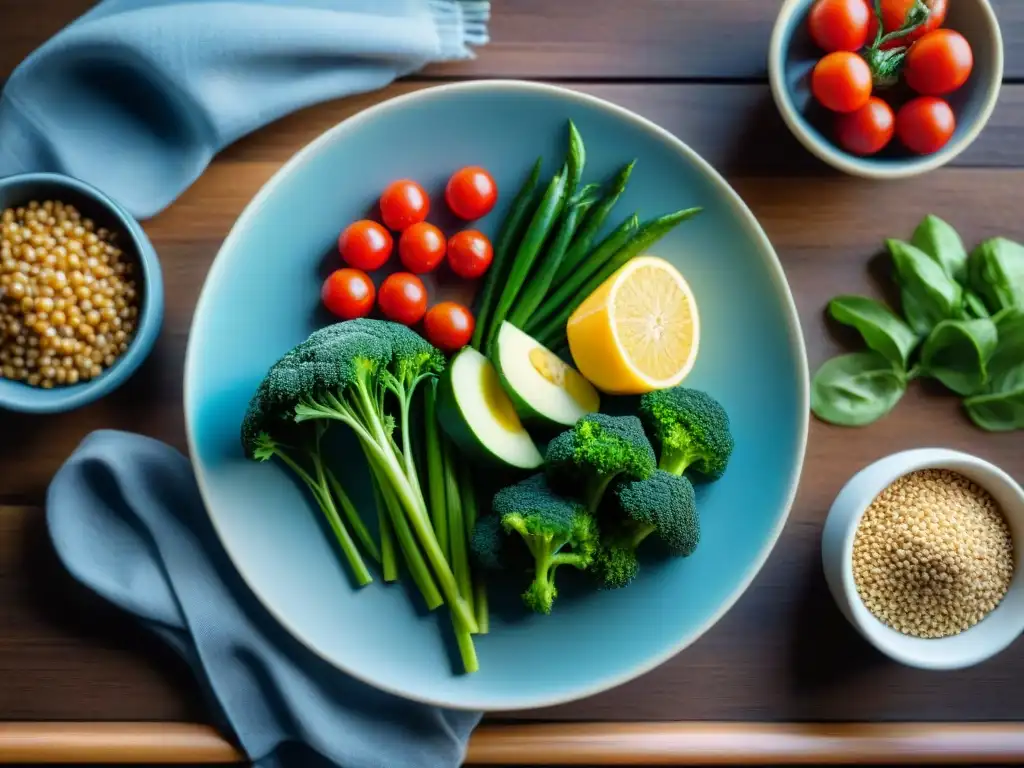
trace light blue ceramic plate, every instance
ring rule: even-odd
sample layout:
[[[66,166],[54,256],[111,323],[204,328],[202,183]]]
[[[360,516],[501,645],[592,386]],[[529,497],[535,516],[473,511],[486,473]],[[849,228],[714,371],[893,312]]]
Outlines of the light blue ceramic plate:
[[[804,454],[808,419],[808,374],[797,314],[777,256],[750,212],[716,172],[674,136],[619,107],[572,91],[544,85],[493,81],[436,87],[386,102],[342,123],[298,154],[259,193],[234,226],[210,272],[195,314],[187,356],[185,398],[191,453],[214,524],[239,571],[265,605],[296,637],[337,667],[375,686],[414,699],[457,708],[509,710],[551,705],[586,696],[626,682],[670,658],[705,633],[742,594],[766,560],[790,510]],[[629,589],[604,593],[567,589],[550,617],[529,616],[516,608],[516,589],[494,595],[491,633],[477,638],[480,672],[463,676],[449,646],[450,623],[445,611],[420,616],[404,590],[376,583],[356,592],[308,500],[278,466],[247,462],[239,447],[239,425],[250,396],[272,362],[317,327],[322,262],[333,257],[338,232],[371,209],[380,190],[394,178],[416,177],[437,199],[450,172],[466,164],[486,165],[498,181],[502,201],[479,227],[493,235],[518,183],[539,153],[546,157],[546,174],[562,163],[567,121],[573,119],[587,142],[586,180],[605,178],[631,157],[639,159],[629,188],[616,209],[619,219],[636,210],[646,217],[698,204],[706,211],[658,244],[654,252],[678,264],[696,293],[702,313],[702,351],[687,384],[714,392],[732,415],[737,447],[726,477],[701,492],[702,544],[690,559],[648,565]],[[362,457],[353,452],[337,457],[339,466],[362,478]],[[373,510],[365,487],[356,503]]]

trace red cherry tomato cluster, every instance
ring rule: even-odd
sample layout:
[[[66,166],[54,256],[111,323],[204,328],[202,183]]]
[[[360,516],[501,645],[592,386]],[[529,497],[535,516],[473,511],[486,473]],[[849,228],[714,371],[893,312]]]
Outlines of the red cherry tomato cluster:
[[[882,0],[877,15],[874,0],[815,0],[807,19],[810,37],[826,54],[816,64],[811,76],[811,90],[817,102],[835,114],[835,139],[842,148],[858,156],[874,155],[889,146],[894,137],[910,152],[929,155],[945,147],[956,129],[956,115],[944,97],[963,86],[973,70],[973,52],[965,36],[954,30],[942,27],[946,17],[948,0]]]
[[[452,301],[441,301],[428,309],[428,291],[419,275],[434,272],[445,260],[453,273],[464,279],[476,279],[485,274],[493,259],[492,245],[487,237],[476,229],[464,229],[447,238],[439,228],[426,220],[431,211],[431,200],[425,189],[415,181],[403,179],[390,183],[379,198],[381,223],[367,219],[356,221],[345,227],[338,239],[338,249],[345,266],[332,272],[323,283],[321,297],[324,306],[334,315],[343,320],[365,317],[376,307],[390,320],[413,327],[422,321],[426,338],[442,350],[455,351],[469,343],[475,328],[475,318],[467,307]],[[470,166],[456,171],[445,186],[445,203],[455,216],[467,222],[486,216],[495,206],[498,193],[494,178],[482,167]],[[406,271],[395,272],[383,279],[378,290],[369,274],[384,267],[392,258],[396,237],[399,260]]]

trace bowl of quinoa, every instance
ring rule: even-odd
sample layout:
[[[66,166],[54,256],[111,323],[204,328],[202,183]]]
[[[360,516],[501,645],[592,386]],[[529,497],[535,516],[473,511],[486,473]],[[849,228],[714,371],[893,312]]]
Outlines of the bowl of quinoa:
[[[0,409],[44,414],[67,411],[109,394],[131,376],[151,350],[162,324],[164,302],[161,270],[155,252],[140,225],[121,206],[90,185],[59,174],[35,173],[0,178]]]
[[[957,669],[975,665],[1006,649],[1024,630],[1024,584],[1018,567],[1024,555],[1024,493],[1018,483],[1001,469],[975,456],[945,449],[917,449],[890,455],[859,471],[841,490],[829,511],[822,537],[823,568],[832,595],[849,622],[876,648],[901,664],[928,669]]]

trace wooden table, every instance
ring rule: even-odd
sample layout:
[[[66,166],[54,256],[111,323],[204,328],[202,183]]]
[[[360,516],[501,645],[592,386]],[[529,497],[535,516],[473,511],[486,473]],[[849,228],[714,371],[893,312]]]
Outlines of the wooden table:
[[[779,0],[494,0],[491,44],[472,62],[437,66],[377,93],[310,108],[230,146],[170,210],[145,224],[166,268],[166,326],[151,358],[123,390],[90,407],[58,418],[0,414],[0,684],[0,760],[103,756],[103,761],[234,761],[236,754],[209,730],[196,685],[173,655],[127,620],[73,586],[51,554],[39,507],[50,476],[86,433],[101,427],[139,431],[185,449],[182,409],[182,365],[192,311],[208,268],[237,214],[284,160],[331,125],[383,99],[445,81],[485,77],[534,78],[557,82],[612,100],[658,122],[692,146],[725,174],[757,216],[780,255],[797,301],[813,367],[838,349],[822,322],[822,308],[835,293],[876,291],[865,266],[887,236],[907,236],[928,211],[949,219],[971,242],[996,234],[1024,239],[1021,194],[1024,183],[1024,5],[1017,0],[994,0],[1007,43],[1006,84],[990,127],[953,166],[916,180],[876,184],[836,175],[803,152],[776,114],[766,82],[766,48]],[[955,399],[915,387],[891,417],[867,429],[846,432],[813,421],[802,486],[783,537],[762,573],[734,609],[698,643],[654,672],[615,691],[554,709],[492,718],[471,746],[470,760],[479,763],[786,762],[837,760],[1024,761],[1024,671],[1021,645],[970,671],[937,674],[915,671],[888,662],[858,639],[834,607],[822,579],[818,545],[824,513],[845,479],[867,463],[895,449],[939,445],[977,453],[1024,480],[1022,437],[980,433],[961,416]],[[88,0],[0,0],[0,78],[55,30],[92,4]],[[23,740],[41,734],[49,752]],[[80,721],[106,722],[104,729]]]

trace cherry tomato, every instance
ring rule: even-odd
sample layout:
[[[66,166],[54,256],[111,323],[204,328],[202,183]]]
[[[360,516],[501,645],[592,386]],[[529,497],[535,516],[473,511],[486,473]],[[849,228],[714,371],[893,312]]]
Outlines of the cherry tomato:
[[[358,269],[342,268],[331,273],[322,285],[321,298],[326,308],[333,314],[344,320],[359,318],[368,315],[373,308],[375,297],[374,283],[366,273]]]
[[[840,145],[849,152],[862,156],[875,154],[887,146],[893,137],[895,128],[895,118],[892,108],[884,101],[877,97],[872,97],[865,106],[853,112],[839,115],[837,119],[837,137]]]
[[[485,273],[490,266],[493,256],[492,245],[486,236],[475,230],[464,230],[453,235],[448,244],[448,261],[452,270],[461,277],[470,279],[479,277]]]
[[[403,232],[399,240],[399,253],[402,264],[411,272],[420,274],[433,271],[443,261],[446,251],[446,240],[444,234],[435,226],[426,222],[420,222],[411,226]]]
[[[851,112],[861,108],[867,103],[871,95],[872,85],[872,74],[869,66],[863,58],[855,53],[841,51],[828,54],[817,63],[812,73],[811,86],[815,98],[824,106],[833,111],[841,113]]]
[[[360,220],[351,224],[343,230],[338,239],[338,248],[343,260],[352,267],[367,271],[373,271],[384,265],[390,257],[393,249],[393,240],[391,234],[379,224],[370,220]]]
[[[909,101],[900,108],[896,116],[896,133],[902,143],[910,150],[919,154],[931,154],[945,146],[955,131],[956,123],[953,111],[947,102],[940,98],[929,96],[921,96]]]
[[[817,0],[811,9],[808,19],[809,32],[816,45],[827,52],[846,51],[856,51],[864,47],[868,40],[869,25],[874,14],[867,0]]]
[[[414,325],[423,318],[427,307],[427,291],[422,281],[412,273],[400,272],[389,275],[381,285],[378,298],[378,304],[383,314],[390,320],[410,326]]]
[[[927,21],[908,35],[901,36],[885,43],[882,48],[887,49],[910,44],[930,32],[941,27],[945,20],[949,0],[923,0],[930,10]],[[917,0],[882,0],[881,4],[884,34],[891,33],[903,27],[908,14],[917,4]],[[868,43],[873,42],[877,34],[877,19],[873,11],[869,22]]]
[[[396,231],[402,231],[414,224],[425,220],[430,210],[429,198],[424,188],[414,181],[403,179],[392,183],[385,190],[380,199],[381,214],[385,225],[390,229]]]
[[[459,170],[450,178],[445,191],[447,204],[456,215],[465,220],[480,219],[492,210],[497,200],[497,186],[492,176],[483,167],[471,166]]]
[[[967,80],[973,68],[973,54],[970,44],[962,34],[950,29],[938,29],[922,37],[911,47],[906,56],[904,72],[907,84],[919,94],[937,96],[950,93],[961,87]]]
[[[440,303],[430,308],[424,319],[424,325],[426,337],[433,345],[446,352],[454,352],[467,345],[470,341],[475,329],[475,319],[468,308],[460,304],[448,301]]]

